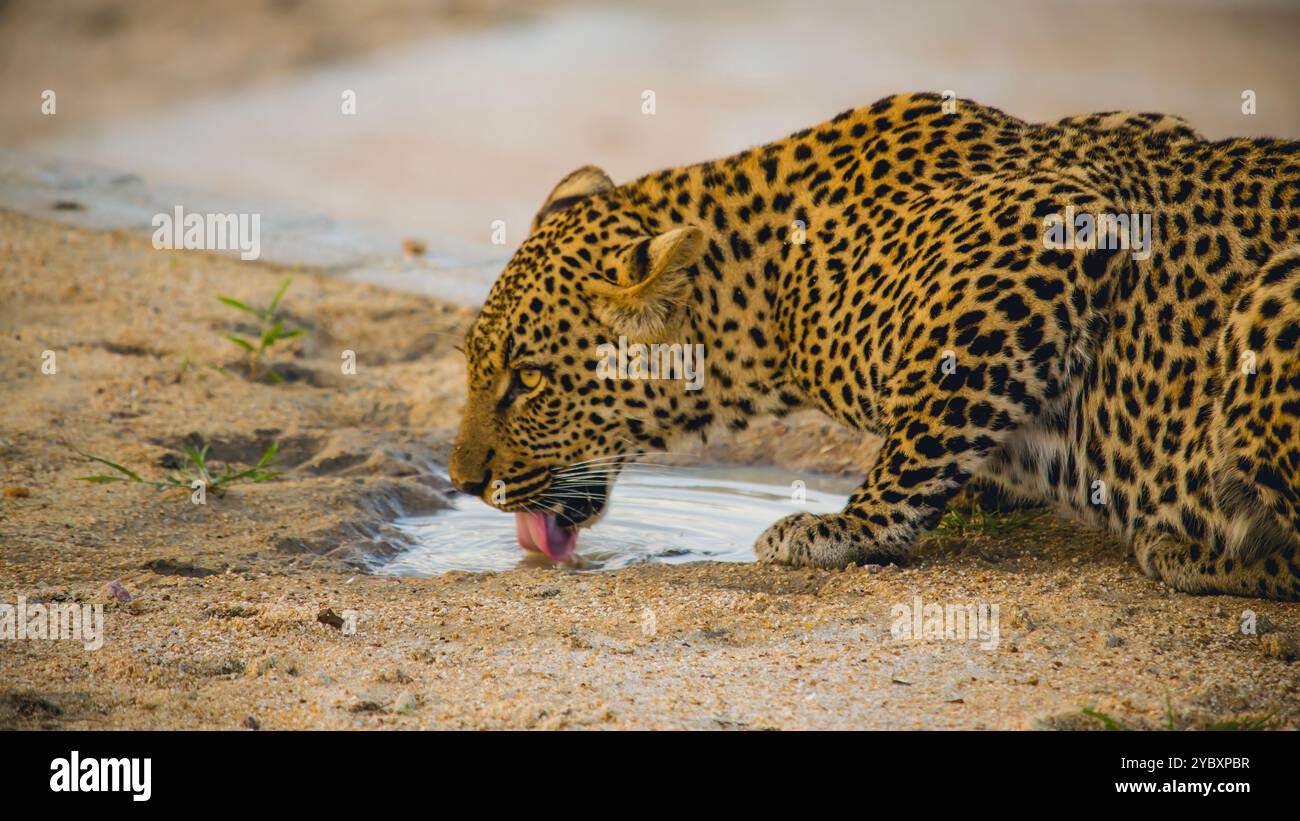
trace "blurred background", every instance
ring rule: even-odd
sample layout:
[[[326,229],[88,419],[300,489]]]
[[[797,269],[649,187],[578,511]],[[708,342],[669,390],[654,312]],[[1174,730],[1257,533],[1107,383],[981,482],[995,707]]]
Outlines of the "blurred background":
[[[893,92],[948,89],[1032,121],[1112,109],[1156,110],[1185,116],[1209,138],[1256,134],[1300,139],[1300,4],[1292,0],[1026,0],[903,2],[760,0],[630,0],[596,3],[565,0],[225,0],[219,3],[135,0],[0,0],[0,146],[130,171],[147,180],[263,199],[424,239],[446,256],[483,259],[491,270],[521,241],[533,211],[558,178],[576,166],[595,162],[620,182],[665,166],[709,159],[778,137]],[[57,93],[57,114],[42,115],[40,96],[47,88]],[[1242,93],[1255,91],[1257,114],[1242,114]],[[496,220],[506,223],[506,244],[491,244]],[[355,115],[342,113],[344,92],[355,93]]]

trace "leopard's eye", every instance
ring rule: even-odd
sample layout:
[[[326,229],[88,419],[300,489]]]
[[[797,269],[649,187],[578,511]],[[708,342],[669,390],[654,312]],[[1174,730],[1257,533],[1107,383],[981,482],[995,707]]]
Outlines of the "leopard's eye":
[[[530,391],[535,389],[542,383],[543,375],[541,371],[536,369],[523,369],[518,372],[520,381],[524,388]]]

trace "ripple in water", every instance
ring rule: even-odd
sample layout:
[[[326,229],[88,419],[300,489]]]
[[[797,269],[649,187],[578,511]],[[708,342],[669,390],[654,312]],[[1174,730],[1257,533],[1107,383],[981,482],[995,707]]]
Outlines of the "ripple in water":
[[[613,487],[609,510],[598,524],[580,532],[577,555],[571,564],[580,571],[609,570],[647,561],[677,563],[705,560],[743,562],[754,561],[753,542],[764,529],[782,516],[798,512],[839,512],[856,483],[850,479],[798,474],[773,468],[654,468],[633,466],[626,470]],[[495,510],[476,498],[455,494],[452,508],[434,515],[399,519],[395,525],[414,546],[376,571],[385,575],[426,576],[452,571],[502,571],[524,566],[550,564],[550,560],[538,553],[524,550],[517,544],[514,515]],[[806,484],[806,502],[800,505],[793,500],[792,483],[797,478]]]

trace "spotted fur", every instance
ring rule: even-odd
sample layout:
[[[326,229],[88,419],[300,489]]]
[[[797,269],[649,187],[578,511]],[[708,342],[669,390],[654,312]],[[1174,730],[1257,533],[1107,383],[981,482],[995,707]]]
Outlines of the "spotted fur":
[[[979,476],[1016,495],[1053,503],[1133,543],[1141,570],[1181,590],[1300,599],[1300,356],[1300,143],[1266,139],[1203,140],[1181,119],[1117,112],[1033,125],[964,99],[952,110],[931,94],[889,97],[773,143],[716,161],[661,171],[618,187],[596,168],[579,169],[559,184],[495,286],[467,339],[469,401],[450,469],[457,485],[507,510],[551,509],[567,524],[587,524],[598,517],[623,460],[723,424],[739,428],[754,416],[813,406],[844,425],[884,437],[879,456],[841,514],[788,516],[772,525],[755,544],[760,560],[820,568],[903,559],[966,481]],[[681,382],[597,378],[597,345],[622,335],[639,342],[702,343],[708,355],[704,388],[692,393]],[[1044,219],[1069,207],[1093,213],[1152,214],[1154,251],[1144,260],[1123,249],[1051,249],[1044,244]]]

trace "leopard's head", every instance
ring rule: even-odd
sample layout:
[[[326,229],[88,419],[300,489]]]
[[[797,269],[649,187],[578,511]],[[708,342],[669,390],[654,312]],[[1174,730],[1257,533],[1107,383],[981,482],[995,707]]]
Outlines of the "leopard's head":
[[[534,219],[530,233],[500,275],[465,340],[469,396],[449,467],[455,486],[504,511],[515,512],[519,543],[561,561],[574,554],[578,528],[591,525],[604,513],[610,490],[625,460],[645,451],[665,448],[673,437],[673,420],[690,397],[685,380],[620,378],[609,357],[622,336],[627,344],[687,342],[679,336],[690,333],[692,277],[705,245],[701,230],[691,226],[665,227],[630,206],[628,192],[615,187],[605,172],[588,165],[561,179]]]

